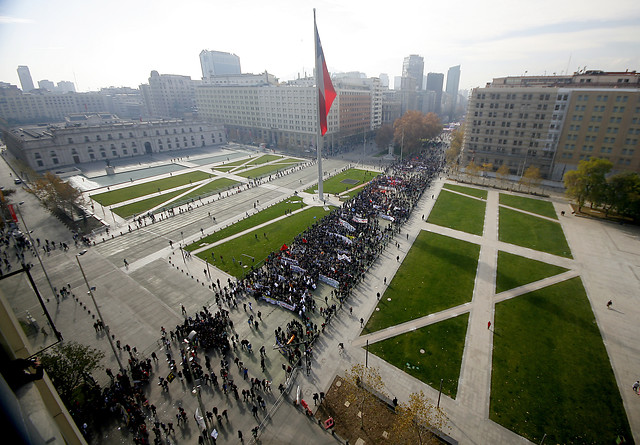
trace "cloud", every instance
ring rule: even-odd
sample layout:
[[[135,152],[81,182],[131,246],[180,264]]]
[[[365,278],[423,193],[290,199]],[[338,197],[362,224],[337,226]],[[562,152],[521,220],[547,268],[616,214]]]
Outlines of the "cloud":
[[[19,18],[17,17],[4,16],[0,16],[0,24],[27,24],[34,23],[34,21],[30,19]]]

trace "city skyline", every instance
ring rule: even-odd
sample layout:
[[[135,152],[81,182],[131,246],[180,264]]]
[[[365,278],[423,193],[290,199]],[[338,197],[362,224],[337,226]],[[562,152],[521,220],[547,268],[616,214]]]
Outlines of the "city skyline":
[[[47,2],[40,0],[24,2],[9,0],[0,4],[0,47],[0,81],[20,85],[16,70],[18,65],[29,66],[34,82],[45,79],[74,81],[78,91],[91,91],[110,86],[136,87],[146,82],[151,71],[201,78],[199,53],[204,49],[234,53],[240,57],[244,73],[257,73],[267,71],[283,81],[313,73],[313,14],[311,6],[288,0],[267,4],[241,0],[218,8],[207,2],[195,0],[176,8],[174,2],[124,2],[117,0],[104,4],[75,0]],[[319,30],[329,70],[333,72],[361,71],[372,77],[385,73],[392,79],[401,73],[403,59],[413,53],[424,57],[424,72],[446,73],[450,66],[461,65],[460,90],[483,86],[495,77],[524,74],[535,75],[570,73],[582,68],[610,71],[640,70],[640,6],[633,0],[617,0],[604,11],[594,0],[583,1],[569,0],[560,4],[546,0],[534,4],[459,1],[453,14],[450,5],[409,2],[389,8],[371,8],[369,3],[359,0],[344,5],[331,0],[316,3]]]

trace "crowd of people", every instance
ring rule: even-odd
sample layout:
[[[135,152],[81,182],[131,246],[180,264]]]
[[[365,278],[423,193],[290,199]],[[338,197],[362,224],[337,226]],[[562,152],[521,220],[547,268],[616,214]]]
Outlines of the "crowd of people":
[[[435,155],[425,154],[396,163],[374,179],[356,196],[296,237],[290,246],[283,246],[281,250],[270,254],[262,267],[254,270],[239,284],[241,288],[258,299],[262,298],[271,303],[279,304],[297,313],[306,321],[305,312],[317,310],[312,294],[320,281],[334,287],[334,293],[343,301],[362,278],[369,267],[408,218],[412,210],[441,167],[441,159]]]

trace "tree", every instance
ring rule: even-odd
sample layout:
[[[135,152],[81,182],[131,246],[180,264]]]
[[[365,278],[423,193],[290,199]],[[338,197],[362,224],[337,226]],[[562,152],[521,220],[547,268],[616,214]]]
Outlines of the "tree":
[[[349,383],[350,391],[348,398],[353,400],[359,404],[361,415],[361,428],[364,429],[365,407],[374,406],[379,397],[373,393],[374,391],[380,395],[385,396],[385,386],[377,368],[370,367],[366,367],[362,364],[354,364],[350,369],[345,371],[345,375],[344,380]]]
[[[506,164],[502,164],[498,169],[496,172],[496,175],[501,182],[505,181],[507,177],[508,177],[510,173],[510,169],[508,168]]]
[[[402,403],[396,408],[397,418],[393,428],[393,432],[395,436],[394,443],[405,444],[414,444],[417,437],[419,445],[432,442],[428,439],[433,436],[431,432],[432,429],[442,430],[446,427],[447,419],[443,411],[435,406],[430,401],[421,390],[419,393],[411,393],[408,402]]]
[[[471,176],[473,176],[477,175],[480,169],[480,165],[479,167],[473,160],[469,162],[465,168],[465,173]]]
[[[375,141],[378,147],[382,149],[386,149],[389,145],[393,139],[393,135],[394,131],[392,125],[386,124],[377,129]]]
[[[634,172],[624,172],[612,176],[608,179],[607,184],[606,201],[608,205],[605,206],[605,214],[607,217],[609,212],[612,208],[619,214],[624,216],[631,217],[635,220],[640,219],[640,175]]]
[[[607,193],[606,188],[606,174],[612,169],[613,165],[610,161],[596,158],[592,158],[588,160],[579,161],[577,170],[572,170],[564,174],[564,182],[567,196],[576,200],[579,212],[586,201],[591,201],[592,205],[597,205],[603,202],[604,197]]]
[[[522,176],[520,180],[521,183],[527,186],[529,191],[533,187],[537,187],[542,179],[539,167],[529,166]]]
[[[68,183],[64,181],[57,176],[50,172],[46,172],[43,176],[33,182],[31,191],[36,195],[47,208],[53,212],[57,211],[61,211],[73,216],[73,209],[81,195],[81,192]]]
[[[452,132],[452,136],[450,145],[448,149],[446,150],[445,155],[446,164],[452,169],[456,169],[459,164],[459,158],[460,154],[461,154],[465,128],[463,125],[458,128]]]
[[[429,113],[425,115],[418,111],[414,110],[410,110],[394,122],[394,140],[396,144],[402,144],[404,152],[409,155],[420,152],[423,144],[426,140],[436,137],[442,130],[442,125],[438,117],[435,113]]]
[[[90,376],[92,372],[101,367],[100,362],[105,357],[102,351],[74,342],[66,342],[57,345],[46,353],[41,357],[41,362],[44,368],[51,379],[62,399],[68,407],[72,406],[74,390]]]

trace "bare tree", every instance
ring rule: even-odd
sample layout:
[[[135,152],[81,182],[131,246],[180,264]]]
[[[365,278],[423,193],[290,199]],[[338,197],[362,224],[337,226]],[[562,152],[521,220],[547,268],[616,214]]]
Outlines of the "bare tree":
[[[402,403],[396,408],[397,418],[394,424],[393,431],[395,436],[394,443],[403,444],[419,444],[440,443],[434,438],[433,429],[442,430],[447,427],[447,418],[442,410],[438,408],[421,392],[410,394],[408,402]]]
[[[365,407],[375,406],[379,395],[386,397],[385,386],[379,373],[378,368],[370,367],[366,367],[361,364],[354,364],[350,369],[346,370],[344,380],[351,384],[348,385],[349,391],[348,398],[352,400],[352,403],[358,403],[360,408],[361,428],[364,429]]]

